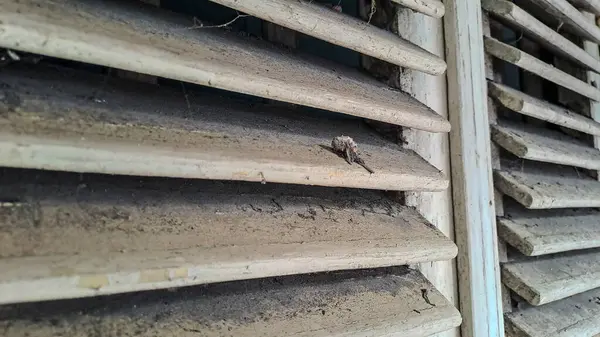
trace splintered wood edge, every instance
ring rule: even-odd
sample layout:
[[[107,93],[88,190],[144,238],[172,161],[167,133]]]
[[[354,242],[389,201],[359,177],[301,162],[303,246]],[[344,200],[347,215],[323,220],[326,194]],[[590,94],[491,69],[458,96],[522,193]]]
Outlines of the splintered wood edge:
[[[508,1],[500,0],[482,0],[481,2],[483,9],[507,21],[512,25],[517,27],[522,30],[549,49],[587,68],[600,72],[600,60],[596,59],[575,44],[553,30],[519,7]]]
[[[509,45],[492,38],[484,36],[485,50],[492,55],[500,59],[515,65],[525,70],[563,87],[567,89],[571,90],[596,101],[600,101],[600,91],[587,83],[542,61]]]
[[[391,0],[394,2],[420,13],[436,18],[440,18],[444,16],[445,12],[445,8],[444,4],[440,1],[436,0]]]
[[[91,331],[105,331],[107,326],[117,335],[127,335],[128,329],[138,329],[156,335],[186,334],[190,331],[200,332],[205,336],[263,336],[272,337],[285,335],[338,336],[363,336],[367,334],[381,335],[424,336],[447,330],[460,325],[461,317],[457,310],[417,271],[408,271],[403,275],[377,275],[340,279],[334,275],[327,280],[311,281],[315,277],[295,277],[292,282],[284,278],[277,282],[268,280],[233,283],[200,289],[185,289],[161,296],[169,299],[153,310],[156,298],[150,294],[148,300],[140,296],[132,299],[120,298],[133,305],[133,310],[124,309],[113,312],[108,300],[103,302],[108,306],[99,313],[88,313],[84,307],[78,315],[57,315],[52,303],[37,304],[37,310],[47,310],[50,315],[32,322],[33,317],[17,306],[4,311],[7,315],[10,309],[20,313],[18,318],[0,322],[6,337],[18,336],[25,332],[43,335],[51,330],[64,336],[89,335]],[[157,313],[152,320],[148,320],[143,314],[149,309]],[[53,318],[57,318],[66,324],[56,325]],[[405,304],[398,306],[398,300]]]
[[[139,7],[126,18],[135,22],[122,21],[122,25],[128,24],[119,37],[115,39],[115,25],[95,11],[98,5],[91,1],[84,1],[81,6],[93,6],[84,13],[67,7],[41,5],[35,0],[20,1],[17,6],[15,0],[10,0],[13,13],[0,14],[0,44],[7,48],[94,64],[218,88],[337,112],[433,132],[447,132],[451,129],[450,123],[425,105],[402,92],[395,92],[388,87],[360,74],[354,70],[343,68],[332,70],[327,62],[313,67],[308,61],[279,50],[277,55],[259,43],[250,43],[248,39],[224,37],[223,34],[200,29],[193,31],[200,36],[208,36],[207,40],[213,43],[212,49],[189,37],[176,35],[190,34],[188,28],[172,23],[172,18],[156,21],[152,15],[169,16],[168,12],[160,12],[156,9]],[[283,72],[267,72],[258,67],[256,72],[248,71],[262,56],[267,55],[272,59],[281,59],[276,67],[295,74],[298,79],[305,73],[316,76],[315,72],[323,70],[323,80],[329,87],[301,81],[290,81]],[[139,28],[153,25],[164,25],[170,29],[170,34],[158,36]],[[246,48],[251,55],[243,64],[232,64],[227,58],[240,53],[240,48]],[[196,56],[215,53],[215,45],[231,53],[220,53],[226,62]],[[73,16],[74,20],[60,21],[55,17]],[[108,11],[108,2],[100,11]],[[181,48],[183,51],[173,52],[172,48]],[[84,28],[90,32],[81,34]],[[161,49],[161,42],[167,46]],[[120,6],[128,5],[115,2]],[[84,20],[91,20],[94,25]]]
[[[434,75],[442,75],[446,69],[446,64],[443,59],[411,43],[392,33],[378,28],[364,21],[325,7],[311,1],[263,0],[210,0],[217,3],[274,23],[282,26],[373,57],[401,66],[417,70]],[[439,7],[423,3],[422,7],[434,14],[438,13]],[[367,39],[370,43],[364,43]],[[443,14],[443,3],[441,9]]]
[[[600,123],[571,111],[562,108],[530,96],[526,94],[500,84],[488,81],[488,93],[505,107],[513,111],[558,125],[576,130],[593,135],[600,136]]]

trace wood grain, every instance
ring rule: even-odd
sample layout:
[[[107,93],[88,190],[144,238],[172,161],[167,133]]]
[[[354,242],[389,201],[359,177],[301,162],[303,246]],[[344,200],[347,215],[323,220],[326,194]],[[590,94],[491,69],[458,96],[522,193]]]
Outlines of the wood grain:
[[[418,70],[435,75],[443,74],[447,68],[443,59],[396,35],[359,19],[331,9],[309,0],[290,1],[286,0],[210,0],[217,3],[274,23],[279,25],[356,51],[400,66]]]
[[[584,50],[597,59],[600,59],[600,54],[599,45],[595,43],[588,41],[583,41]],[[595,101],[589,101],[589,115],[595,122],[600,121],[600,103]],[[600,74],[590,71],[586,71],[586,79],[589,84],[595,87],[600,86]],[[581,12],[587,22],[593,25],[597,28],[596,24],[595,15],[591,13],[587,12]],[[596,135],[593,139],[593,144],[596,149],[600,149],[600,137]],[[600,180],[600,174],[596,173],[599,180]]]
[[[407,8],[397,8],[398,33],[407,40],[418,45],[435,54],[444,57],[444,33],[442,20],[423,15]],[[405,205],[413,207],[445,235],[454,241],[454,230],[452,200],[452,189],[450,188],[437,192],[404,192]],[[400,89],[408,93],[431,108],[446,119],[448,115],[446,77],[432,76],[415,70],[403,69],[401,73]],[[449,136],[445,133],[432,133],[414,129],[402,128],[403,136],[406,142],[404,147],[413,150],[427,161],[447,174],[451,173],[449,143]],[[446,260],[419,264],[419,271],[457,308],[459,304],[456,260]],[[436,334],[430,337],[460,337],[460,328],[456,328]]]
[[[590,178],[574,176],[563,176],[549,172],[495,171],[494,176],[495,186],[506,195],[510,196],[526,207],[533,209],[593,207],[600,207],[600,182]]]
[[[596,26],[594,20],[589,20],[576,8],[566,0],[525,0],[526,2],[531,3],[541,10],[540,15],[542,17],[548,17],[552,18],[552,21],[557,21],[561,23],[561,29],[565,29],[575,34],[593,42],[598,43],[600,42],[600,28]]]
[[[450,149],[452,165],[455,227],[456,239],[460,254],[457,259],[458,267],[458,277],[461,313],[463,317],[462,337],[499,336],[503,333],[503,321],[502,306],[500,301],[501,285],[499,278],[499,264],[493,193],[490,145],[483,46],[482,39],[483,33],[480,1],[455,1],[445,2],[447,13],[444,18],[448,72],[448,111],[453,128],[450,134]]]
[[[573,76],[554,67],[540,60],[509,45],[488,37],[484,37],[485,43],[485,51],[502,60],[508,62],[536,75],[589,98],[600,101],[600,90],[580,80]]]
[[[504,85],[492,82],[488,82],[488,94],[505,107],[513,111],[558,125],[576,130],[593,135],[600,136],[600,123],[590,118],[586,117],[574,112],[528,95]]]
[[[398,335],[410,337],[424,336],[457,326],[461,323],[459,312],[418,272],[401,267],[384,272],[332,273],[326,276],[314,275],[276,278],[180,289],[176,292],[154,292],[75,301],[52,302],[4,307],[0,325],[4,336],[9,337],[28,335],[34,337],[57,335],[68,337],[93,335],[97,331],[114,336],[134,336],[139,334],[157,336],[254,336],[276,337],[281,336],[359,336],[372,335],[383,336]],[[422,295],[425,290],[429,303]]]
[[[218,29],[194,29],[194,18],[177,15],[142,3],[117,1],[35,0],[20,1],[6,0],[0,15],[0,46],[13,49],[152,75],[293,103],[435,132],[449,132],[450,124],[423,104],[403,93],[393,90],[377,81],[353,70],[314,58],[300,57],[263,41]]]
[[[504,264],[502,268],[502,282],[532,305],[540,305],[552,302],[590,290],[600,287],[600,252],[593,250],[585,252],[561,254],[524,261]]]
[[[573,4],[576,8],[588,11],[593,13],[597,15],[600,15],[600,0],[569,0],[569,2]]]
[[[319,188],[303,189],[294,186],[229,183],[211,181],[143,180],[127,177],[114,177],[110,180],[62,173],[65,177],[50,173],[32,172],[18,176],[5,173],[2,182],[4,203],[0,210],[0,303],[10,303],[82,297],[246,279],[337,270],[379,267],[452,259],[457,253],[456,246],[410,207],[401,206],[374,192]]]
[[[483,0],[482,5],[485,10],[512,26],[522,31],[530,37],[535,40],[554,53],[570,60],[588,69],[600,72],[600,60],[596,59],[587,53],[581,48],[538,20],[534,17],[519,7],[510,2],[503,0]]]
[[[145,84],[123,81],[60,69],[37,68],[29,70],[4,71],[1,81],[5,84],[1,92],[12,99],[0,102],[0,162],[2,166],[67,171],[152,176],[255,181],[397,190],[407,189],[436,190],[447,188],[448,182],[439,171],[412,152],[380,138],[358,121],[348,120],[332,121],[330,125],[317,118],[257,105],[250,108],[246,102],[199,94],[187,89],[186,93]],[[372,174],[358,164],[349,165],[345,160],[329,150],[332,138],[341,135],[352,135],[364,160],[376,172]]]
[[[394,2],[420,13],[436,18],[440,18],[444,16],[445,12],[445,7],[443,3],[438,0],[391,0]]]
[[[498,233],[507,242],[525,255],[534,256],[591,248],[600,247],[600,215],[596,212],[583,212],[573,209],[562,209],[553,211],[547,210],[541,211],[530,210],[526,211],[507,211],[507,217],[498,218]]]
[[[505,122],[501,125],[492,126],[492,139],[498,144],[508,151],[521,158],[538,161],[566,165],[596,170],[600,169],[600,151],[582,142],[571,137],[558,132],[530,125]]]
[[[600,332],[600,301],[597,300],[600,296],[600,290],[596,289],[562,300],[536,307],[530,307],[511,313],[506,316],[506,328],[507,336],[512,337],[571,337],[594,336]]]

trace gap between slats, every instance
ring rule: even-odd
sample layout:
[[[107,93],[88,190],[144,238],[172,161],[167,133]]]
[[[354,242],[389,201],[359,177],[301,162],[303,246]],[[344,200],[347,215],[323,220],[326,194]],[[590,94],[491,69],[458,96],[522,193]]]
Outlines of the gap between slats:
[[[4,11],[0,15],[0,45],[7,48],[100,65],[214,87],[231,91],[299,104],[434,132],[449,132],[449,122],[418,101],[373,79],[337,65],[314,58],[301,58],[262,41],[217,29],[189,29],[193,24],[192,18],[177,15],[139,3],[119,1],[31,0],[22,1],[8,0],[3,6]]]

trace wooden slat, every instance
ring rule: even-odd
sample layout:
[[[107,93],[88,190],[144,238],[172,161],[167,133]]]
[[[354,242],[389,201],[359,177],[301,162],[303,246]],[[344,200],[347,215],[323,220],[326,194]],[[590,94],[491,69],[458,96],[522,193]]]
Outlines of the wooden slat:
[[[503,21],[520,30],[537,41],[551,51],[585,67],[600,72],[600,60],[596,59],[587,53],[581,48],[538,20],[522,9],[510,2],[503,0],[483,0],[482,5],[484,9]]]
[[[600,289],[596,289],[566,299],[541,306],[535,307],[530,307],[511,313],[506,316],[506,331],[508,337],[573,337],[594,336],[600,332]]]
[[[499,277],[499,263],[493,192],[489,129],[489,117],[487,108],[485,71],[482,35],[483,31],[481,4],[479,0],[471,1],[447,1],[447,10],[444,20],[446,55],[448,66],[448,109],[453,128],[450,133],[450,147],[453,181],[453,202],[456,240],[460,254],[457,259],[458,277],[461,311],[464,321],[461,327],[462,337],[500,336],[504,327],[501,300],[501,285]]]
[[[600,207],[600,182],[583,176],[579,177],[576,175],[562,176],[558,174],[552,173],[509,171],[495,171],[494,178],[495,187],[505,194],[509,195],[527,208],[536,209],[580,207]]]
[[[484,37],[485,47],[485,51],[502,60],[515,65],[525,70],[568,89],[600,102],[600,90],[580,80],[575,77],[552,66],[540,60],[509,45],[488,37]]]
[[[530,210],[520,210],[510,209],[505,216],[498,219],[498,232],[502,238],[525,255],[533,256],[600,247],[600,213],[594,212],[581,212],[581,210],[568,209],[551,211],[551,210],[538,211]]]
[[[494,98],[505,107],[519,113],[546,121],[555,124],[593,135],[600,136],[600,123],[569,110],[563,108],[525,94],[509,87],[498,83],[488,82],[488,94]]]
[[[525,124],[507,123],[506,122],[501,125],[496,125],[492,127],[492,137],[494,141],[505,149],[517,156],[526,159],[538,161],[573,166],[596,170],[600,169],[600,151],[586,144],[571,137],[558,132]]]
[[[1,93],[9,99],[0,102],[0,166],[116,174],[255,181],[397,190],[437,190],[447,188],[448,182],[439,171],[414,153],[382,139],[356,120],[342,120],[323,123],[322,119],[294,114],[290,111],[274,111],[261,104],[252,108],[242,102],[236,104],[230,100],[213,98],[195,93],[190,88],[184,93],[133,82],[128,82],[61,69],[51,70],[40,67],[29,71],[18,69],[3,71]],[[349,165],[344,159],[326,149],[331,143],[332,137],[349,134],[358,144],[363,160],[376,172],[372,174],[358,164]]]
[[[356,51],[400,66],[418,70],[435,75],[443,74],[447,68],[443,59],[405,40],[389,31],[384,30],[359,19],[328,8],[310,0],[291,1],[287,0],[210,0],[220,4],[291,29]]]
[[[439,18],[443,17],[445,13],[445,9],[444,5],[441,1],[437,0],[391,0],[394,2],[418,12],[435,18]]]
[[[85,176],[80,180],[76,174],[35,172],[20,175],[3,172],[0,238],[0,303],[7,303],[91,296],[206,283],[333,270],[368,268],[450,259],[457,255],[456,246],[410,207],[401,206],[374,192],[313,187],[308,190],[293,186],[228,183],[209,181],[144,180],[138,183],[131,177],[112,177],[109,181]]]
[[[552,22],[559,22],[561,29],[566,29],[575,34],[591,41],[598,43],[600,42],[600,28],[596,26],[594,21],[587,20],[581,12],[566,0],[523,0],[527,2],[534,4],[538,10],[544,11],[540,15],[540,17],[550,17]]]
[[[588,106],[586,103],[586,108],[589,107],[589,117],[596,121],[600,121],[600,102],[590,101]],[[599,45],[595,43],[588,41],[583,41],[584,50],[597,59],[600,59],[600,54]],[[587,83],[595,87],[600,86],[600,74],[590,71],[586,71],[586,77]],[[595,15],[589,12],[582,12],[586,20],[595,26],[596,22]],[[593,137],[593,144],[596,149],[600,149],[600,137]],[[596,171],[596,176],[599,181],[600,179],[600,175]]]
[[[116,296],[96,299],[15,305],[2,308],[0,327],[5,337],[58,335],[63,336],[89,336],[101,331],[101,335],[126,336],[142,335],[149,336],[264,336],[268,337],[291,336],[399,336],[416,337],[425,336],[457,326],[461,323],[459,312],[417,271],[401,268],[383,271],[366,271],[354,273],[333,273],[301,277],[286,277],[186,288],[173,292],[166,291]]]
[[[600,252],[594,251],[571,253],[540,258],[535,258],[531,260],[504,264],[502,268],[502,282],[531,304],[540,305],[552,302],[590,290],[600,287]]]
[[[569,0],[569,2],[573,4],[576,8],[582,9],[593,13],[597,15],[600,15],[600,0]]]
[[[4,0],[0,14],[0,46],[8,48],[100,65],[210,86],[222,89],[329,110],[435,132],[448,132],[451,124],[423,104],[403,93],[393,90],[375,80],[351,70],[321,60],[300,58],[265,42],[218,29],[194,28],[193,18],[183,17],[143,4],[125,1],[61,0],[50,1],[34,0]]]

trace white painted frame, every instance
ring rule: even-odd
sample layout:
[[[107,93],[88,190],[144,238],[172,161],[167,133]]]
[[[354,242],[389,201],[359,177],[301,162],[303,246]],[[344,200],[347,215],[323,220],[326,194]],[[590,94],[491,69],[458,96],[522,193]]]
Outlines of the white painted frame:
[[[463,319],[462,330],[462,337],[497,337],[504,336],[504,326],[501,302],[501,287],[499,273],[499,261],[492,178],[490,141],[485,72],[481,4],[480,0],[465,1],[459,0],[447,0],[444,20],[448,73],[448,100],[449,116],[452,127],[450,137],[456,242],[459,248],[458,263],[458,271],[460,306]]]

